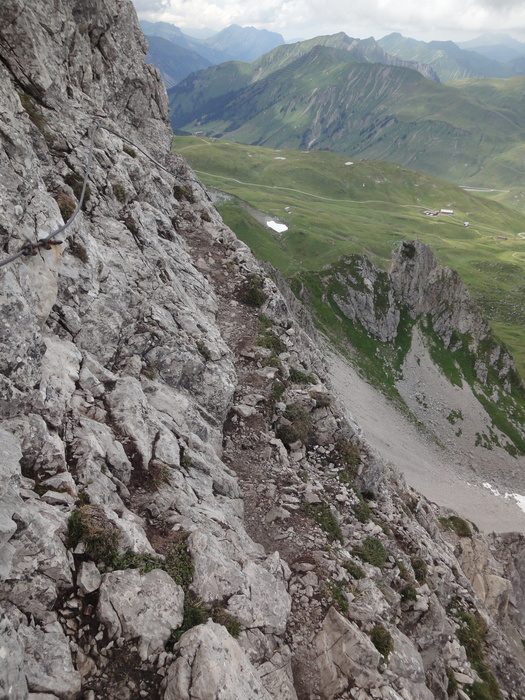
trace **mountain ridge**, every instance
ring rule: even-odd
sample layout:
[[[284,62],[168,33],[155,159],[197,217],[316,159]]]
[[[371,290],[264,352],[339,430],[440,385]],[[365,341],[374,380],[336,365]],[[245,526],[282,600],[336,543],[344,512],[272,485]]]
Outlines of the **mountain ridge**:
[[[517,700],[524,685],[523,536],[516,533],[487,538],[466,521],[411,491],[371,448],[349,412],[330,391],[324,357],[248,248],[224,225],[204,187],[181,157],[171,154],[166,95],[158,71],[143,61],[148,47],[128,0],[55,1],[52,14],[46,1],[5,0],[0,25],[1,168],[0,347],[0,509],[0,692],[20,700],[35,697],[173,700],[188,697],[294,700],[314,695],[330,700],[345,694],[373,695],[381,700],[461,698],[466,690]],[[78,186],[87,174],[90,191]]]

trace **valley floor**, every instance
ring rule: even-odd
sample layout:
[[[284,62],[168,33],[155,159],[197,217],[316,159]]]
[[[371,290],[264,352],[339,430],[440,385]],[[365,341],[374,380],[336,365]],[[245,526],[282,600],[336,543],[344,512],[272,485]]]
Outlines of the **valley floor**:
[[[505,532],[512,531],[525,532],[525,513],[512,498],[506,499],[493,493],[482,485],[485,479],[460,452],[441,448],[427,438],[393,405],[385,400],[383,395],[359,376],[349,362],[339,356],[328,354],[328,359],[334,392],[364,431],[365,438],[387,463],[403,474],[408,484],[434,503],[455,510],[460,515],[472,521],[484,532]],[[501,466],[498,460],[490,482],[503,493],[508,489],[508,477],[506,481],[507,488],[498,482],[496,474]],[[518,486],[515,491],[520,493]]]

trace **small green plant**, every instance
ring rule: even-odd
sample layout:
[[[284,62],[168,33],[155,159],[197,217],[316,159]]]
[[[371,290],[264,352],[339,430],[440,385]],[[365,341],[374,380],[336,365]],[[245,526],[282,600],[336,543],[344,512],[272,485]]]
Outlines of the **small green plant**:
[[[167,650],[171,650],[180,639],[185,632],[194,627],[205,622],[208,616],[208,612],[206,607],[202,601],[199,601],[190,595],[186,595],[184,600],[183,619],[181,626],[177,629],[172,631],[166,645]]]
[[[400,593],[402,602],[415,601],[417,598],[417,590],[413,584],[409,584],[401,589]]]
[[[55,200],[58,206],[62,217],[65,223],[67,222],[75,210],[76,206],[72,198],[68,195],[64,193],[60,193],[55,196]]]
[[[68,244],[69,252],[75,257],[82,261],[82,262],[87,263],[89,259],[87,251],[84,245],[75,237],[68,239]]]
[[[242,630],[242,624],[237,618],[229,613],[220,605],[215,605],[211,611],[211,616],[213,621],[224,626],[232,637],[238,638]]]
[[[338,539],[342,544],[343,540],[343,537],[341,529],[337,519],[327,504],[322,503],[317,505],[306,506],[305,511],[309,513],[328,535],[329,540],[332,542]]]
[[[285,445],[289,446],[293,443],[299,441],[305,444],[308,442],[312,426],[312,418],[306,409],[299,404],[295,403],[287,406],[286,410],[284,411],[283,416],[290,424],[280,425],[277,431],[277,436]]]
[[[356,517],[360,522],[364,523],[370,520],[371,516],[371,511],[369,506],[363,501],[361,501],[353,506],[353,510]]]
[[[263,290],[263,279],[257,275],[251,275],[248,280],[246,285],[241,295],[240,300],[246,305],[254,308],[258,308],[262,306],[268,297]]]
[[[125,188],[120,184],[116,183],[112,185],[112,189],[113,193],[116,198],[121,204],[125,204],[128,199],[128,194]]]
[[[353,548],[352,553],[371,565],[381,568],[386,563],[388,556],[388,552],[380,540],[372,536],[367,536],[362,545]]]
[[[316,408],[323,408],[327,407],[331,405],[331,398],[329,394],[323,392],[311,391],[308,395],[315,400],[316,404]]]
[[[445,670],[446,670],[446,675],[448,680],[447,689],[447,693],[448,697],[452,697],[457,693],[458,689],[458,684],[453,671],[448,665]]]
[[[402,561],[396,561],[396,564],[399,569],[399,577],[406,581],[411,581],[411,577],[410,573],[408,569]]]
[[[275,379],[273,382],[271,395],[270,397],[273,402],[276,403],[280,402],[286,390],[286,387],[281,380]]]
[[[452,516],[448,517],[442,517],[438,519],[443,528],[446,529],[452,530],[460,537],[472,537],[472,530],[468,522],[462,518],[458,516]]]
[[[348,602],[344,594],[343,583],[334,581],[330,581],[326,584],[329,590],[334,604],[337,609],[341,612],[345,614],[349,612],[349,607]]]
[[[124,225],[135,237],[139,233],[139,228],[136,222],[131,215],[121,219],[121,220]]]
[[[353,467],[359,465],[361,457],[359,448],[349,440],[344,437],[336,442],[336,449],[342,461],[347,465]]]
[[[206,362],[210,361],[212,356],[210,351],[209,349],[203,341],[199,340],[198,340],[196,344],[197,345],[197,349],[203,358]]]
[[[358,580],[366,577],[364,570],[357,564],[351,561],[343,563],[343,567],[354,579]]]
[[[130,156],[130,157],[135,158],[137,157],[137,153],[134,149],[129,146],[125,145],[123,145],[123,152]]]
[[[190,203],[194,203],[194,197],[192,192],[189,186],[183,185],[174,185],[173,190],[173,194],[176,199],[180,201],[180,200],[184,199]]]
[[[353,505],[352,508],[356,517],[360,522],[364,523],[369,521],[371,517],[372,513],[370,506],[366,503],[360,491],[354,487],[353,489],[359,500],[358,503]]]
[[[419,583],[425,583],[428,572],[428,568],[427,565],[423,559],[419,557],[415,556],[411,558],[411,563],[414,571],[414,575],[416,579]]]
[[[35,103],[33,99],[26,93],[20,93],[20,101],[30,120],[37,128],[48,143],[53,138],[47,129],[47,124],[39,107]]]
[[[484,647],[488,631],[488,627],[484,619],[476,609],[473,614],[456,608],[454,614],[460,625],[457,631],[457,638],[464,648],[469,661],[481,680],[464,689],[472,700],[502,700],[502,695],[495,677],[484,658]]]
[[[72,512],[68,522],[68,535],[70,547],[75,548],[81,541],[84,545],[86,555],[94,561],[103,563],[109,566],[118,555],[118,545],[120,538],[120,531],[107,517],[102,507],[95,505],[85,505]]]
[[[370,637],[371,641],[386,662],[386,660],[390,653],[394,648],[392,636],[386,628],[379,624],[371,629]]]
[[[299,384],[315,384],[317,380],[313,376],[302,371],[294,367],[290,367],[289,374],[289,378],[292,383]]]
[[[142,370],[142,372],[147,378],[151,380],[155,380],[158,375],[159,370],[158,363],[154,361],[146,361],[146,362]]]
[[[200,216],[201,216],[201,220],[202,220],[206,222],[211,222],[211,216],[206,212],[202,212]]]
[[[182,466],[187,469],[191,468],[193,465],[190,455],[184,454],[181,458],[181,466]]]
[[[448,422],[452,425],[454,425],[459,420],[463,420],[463,415],[461,411],[451,410],[447,417]]]
[[[71,187],[76,198],[80,200],[83,184],[83,180],[84,178],[73,171],[70,171],[64,178],[64,182]],[[85,206],[90,198],[91,194],[91,189],[89,183],[86,183],[86,187],[84,195],[83,206],[82,208],[85,209]]]

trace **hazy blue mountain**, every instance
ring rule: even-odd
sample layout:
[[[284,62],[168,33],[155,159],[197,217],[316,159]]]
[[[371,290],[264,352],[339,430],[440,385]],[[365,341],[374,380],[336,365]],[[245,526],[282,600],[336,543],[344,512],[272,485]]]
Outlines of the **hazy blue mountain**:
[[[437,41],[425,42],[405,37],[398,33],[392,33],[379,40],[378,44],[390,54],[408,60],[420,61],[433,67],[442,82],[447,82],[463,78],[480,77],[510,77],[515,74],[515,70],[509,65],[480,54],[476,51],[463,49],[451,41]]]
[[[155,36],[166,39],[175,44],[183,47],[198,54],[212,65],[231,60],[232,57],[222,51],[209,46],[202,41],[191,37],[183,33],[181,29],[169,23],[163,22],[150,22],[141,20],[140,24],[144,34],[150,37]]]
[[[280,34],[264,30],[259,30],[253,27],[244,27],[234,24],[224,29],[210,38],[206,39],[205,43],[209,46],[230,55],[233,59],[251,62],[276,47],[285,43],[284,39]]]
[[[149,50],[145,61],[151,63],[160,70],[167,89],[173,87],[191,73],[197,71],[204,69],[210,66],[211,62],[195,52],[160,36],[150,36],[146,35],[149,45]]]
[[[475,51],[491,59],[506,63],[513,64],[516,60],[525,56],[525,43],[521,42],[506,34],[485,34],[475,39],[467,42],[459,42],[458,44],[461,48]]]

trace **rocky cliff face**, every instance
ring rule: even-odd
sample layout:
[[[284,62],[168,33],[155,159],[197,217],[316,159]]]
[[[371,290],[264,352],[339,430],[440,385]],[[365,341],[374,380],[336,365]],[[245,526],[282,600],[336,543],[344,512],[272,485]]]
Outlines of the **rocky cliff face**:
[[[525,681],[517,639],[522,623],[521,567],[509,560],[497,565],[497,587],[489,566],[467,578],[459,563],[468,542],[496,562],[485,540],[452,516],[442,521],[458,530],[443,530],[437,508],[417,496],[385,468],[325,386],[323,360],[275,286],[215,212],[205,191],[181,158],[170,155],[165,98],[157,72],[142,63],[146,47],[128,0],[55,1],[52,14],[44,0],[3,2],[0,27],[1,168],[0,189],[2,260],[60,227],[77,205],[86,164],[90,159],[89,192],[75,221],[48,246],[27,246],[26,254],[0,268],[0,445],[0,697],[12,699],[226,698],[291,700],[311,698],[412,698],[519,697]],[[516,559],[521,556],[520,538],[512,541]]]

